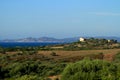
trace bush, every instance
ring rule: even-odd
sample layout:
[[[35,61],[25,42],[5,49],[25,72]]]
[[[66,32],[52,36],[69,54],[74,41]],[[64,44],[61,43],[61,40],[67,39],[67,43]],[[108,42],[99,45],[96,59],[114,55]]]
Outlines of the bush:
[[[89,59],[103,59],[104,58],[104,54],[101,52],[101,53],[94,54],[90,54],[87,56],[91,58]]]
[[[37,69],[39,64],[39,62],[28,61],[24,61],[26,62],[20,63],[18,62],[10,64],[5,67],[2,67],[3,78],[12,77],[18,77],[22,76],[26,74],[36,74],[37,73]]]
[[[56,56],[58,55],[54,52],[53,52],[49,55]]]
[[[36,76],[30,75],[25,75],[21,77],[20,77],[14,80],[41,80],[40,77],[39,77],[35,75]]]
[[[84,59],[84,60],[68,65],[64,70],[62,74],[61,80],[118,80],[120,76],[119,71],[120,73],[120,68],[119,70],[118,66],[108,62],[100,60],[96,60]]]
[[[6,52],[5,48],[1,48],[0,46],[0,53],[5,54],[6,54]]]
[[[114,58],[114,62],[120,62],[120,52],[118,52],[115,56]]]

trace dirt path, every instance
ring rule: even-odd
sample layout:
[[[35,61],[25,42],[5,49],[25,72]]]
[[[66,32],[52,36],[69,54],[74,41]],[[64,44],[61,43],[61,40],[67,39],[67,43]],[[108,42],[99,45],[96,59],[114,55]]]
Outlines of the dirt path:
[[[114,59],[114,55],[115,57],[116,53],[111,53],[107,54],[104,54],[104,58],[102,59],[109,61],[113,61]]]

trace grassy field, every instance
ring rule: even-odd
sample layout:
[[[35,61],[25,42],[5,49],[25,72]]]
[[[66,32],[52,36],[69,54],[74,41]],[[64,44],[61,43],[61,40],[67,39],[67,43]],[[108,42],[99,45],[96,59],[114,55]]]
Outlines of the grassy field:
[[[120,53],[120,49],[104,49],[100,50],[86,50],[72,51],[57,50],[47,51],[38,51],[37,55],[40,56],[38,55],[42,55],[51,59],[54,61],[54,60],[57,61],[62,61],[60,60],[64,61],[64,60],[68,62],[73,62],[78,61],[84,58],[85,57],[91,56],[94,55],[98,55],[99,53],[103,53],[103,60],[112,61],[114,59],[114,55],[118,53],[119,51]],[[7,52],[8,56],[9,55],[17,54],[19,52]],[[51,55],[52,52],[53,54],[53,51],[56,55],[55,56]]]
[[[103,56],[103,60],[112,61],[114,60],[114,56],[119,52],[120,52],[120,49],[108,49],[104,50],[87,50],[73,51],[39,51],[38,55],[39,54],[41,54],[54,59],[55,60],[66,60],[71,62],[74,61],[74,62],[77,61],[81,60],[81,57],[85,57],[88,56],[96,54],[94,55],[96,55],[100,53],[103,53],[104,57]],[[53,80],[58,77],[60,76],[58,75],[56,76],[50,76],[49,78]],[[53,56],[49,55],[53,52],[54,52],[59,56]]]
[[[32,76],[37,75],[35,76],[40,76],[40,78],[49,78],[53,80],[58,77],[59,78],[62,72],[67,65],[67,64],[71,63],[70,64],[81,60],[81,61],[86,57],[88,57],[93,60],[98,59],[110,61],[115,63],[115,57],[117,53],[120,53],[120,49],[103,49],[99,50],[84,50],[74,51],[56,50],[50,50],[46,51],[40,50],[35,53],[33,52],[35,51],[23,51],[25,52],[20,51],[16,51],[6,52],[6,54],[0,54],[0,60],[1,60],[0,64],[2,77],[0,77],[0,79],[13,78],[19,78],[23,77]],[[26,75],[22,74],[24,73],[28,75]],[[118,58],[119,60],[119,56],[118,54]],[[21,72],[21,70],[23,71],[25,72]],[[31,74],[34,73],[34,75]],[[7,75],[9,76],[6,76]],[[16,77],[17,76],[19,77]]]
[[[104,60],[110,60],[108,61],[112,60],[112,59],[116,53],[120,52],[120,49],[108,49],[104,50],[87,50],[73,51],[39,51],[38,54],[41,54],[54,59],[57,60],[62,59],[66,59],[79,58],[81,56],[85,56],[93,54],[103,53],[104,55]],[[58,55],[57,56],[53,56],[49,55],[53,52],[54,52]]]

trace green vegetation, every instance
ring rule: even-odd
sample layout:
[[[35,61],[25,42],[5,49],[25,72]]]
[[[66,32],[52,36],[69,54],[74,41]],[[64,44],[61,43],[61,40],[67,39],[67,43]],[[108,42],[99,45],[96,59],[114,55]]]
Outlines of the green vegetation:
[[[56,56],[58,55],[54,52],[53,52],[49,55]]]
[[[6,52],[5,48],[0,47],[0,53],[5,54]]]
[[[120,60],[119,53],[115,55],[114,60],[114,61],[110,63],[111,62],[103,61],[104,55],[105,54],[101,52],[96,54],[89,54],[83,57],[77,59],[77,57],[73,58],[73,61],[70,60],[72,59],[67,59],[70,61],[65,61],[65,59],[59,60],[58,61],[52,58],[49,58],[52,57],[57,57],[55,52],[52,51],[49,56],[51,56],[49,57],[48,57],[46,56],[33,51],[32,49],[32,51],[28,50],[30,51],[17,52],[19,53],[11,54],[1,54],[0,57],[0,79],[5,80],[51,80],[48,76],[61,75],[61,80],[80,80],[78,79],[85,80],[92,80],[96,79],[103,80],[118,80],[120,76],[120,63],[119,65]],[[84,57],[89,57],[89,59],[84,59]],[[80,62],[75,62],[74,64],[74,61],[78,61]],[[56,78],[56,80],[59,80],[59,78]],[[96,60],[96,59],[100,59],[101,60]],[[83,59],[85,60],[82,60]],[[79,61],[80,60],[82,61]]]
[[[40,80],[43,79],[37,76],[29,75],[26,75],[22,76],[14,80]]]
[[[112,40],[114,39],[109,40],[105,39],[101,39],[89,38],[90,39],[85,39],[85,41],[83,42],[79,41],[71,43],[62,44],[56,45],[46,46],[32,47],[17,47],[11,48],[7,47],[9,48],[4,48],[0,47],[0,53],[1,53],[5,54],[6,52],[21,51],[36,51],[34,52],[41,51],[47,51],[60,50],[71,51],[86,50],[93,50],[97,49],[95,50],[104,49],[113,49],[120,48],[120,43],[117,42],[117,40]],[[55,47],[57,48],[52,48]],[[58,48],[61,47],[63,48]]]
[[[119,63],[120,61],[120,52],[119,52],[115,55],[114,59],[114,63],[115,62]]]
[[[42,55],[38,54],[34,53],[36,52],[30,51],[25,52],[16,54],[4,54],[0,55],[0,79],[7,80],[5,79],[10,80],[42,80],[48,76],[51,76],[61,74],[61,73],[65,67],[66,65],[66,63],[53,61],[52,59]]]
[[[61,80],[119,80],[120,78],[120,67],[119,67],[120,65],[115,65],[115,64],[100,60],[96,60],[84,59],[84,60],[71,64],[68,65],[65,69],[62,74],[62,76]]]
[[[80,41],[72,43],[61,45],[50,46],[34,47],[22,47],[8,48],[4,48],[0,47],[0,80],[51,80],[51,78],[49,77],[60,75],[61,77],[62,78],[58,77],[54,78],[54,80],[98,80],[119,80],[120,78],[120,52],[118,52],[117,48],[120,48],[120,44],[115,40],[110,40],[110,43],[108,40],[104,39],[99,39],[89,38],[91,39],[87,39],[83,42],[80,42]],[[116,49],[118,53],[116,55],[114,54],[113,56],[109,55],[107,58],[111,57],[111,62],[104,61],[107,54],[102,51],[104,49],[105,52],[107,48],[113,50],[114,48]],[[82,55],[73,54],[77,51],[77,52]],[[93,49],[94,49],[92,53],[89,52]],[[94,53],[94,50],[95,50],[99,52]],[[66,53],[66,51],[69,51],[69,53]],[[88,52],[83,52],[86,50]],[[86,57],[87,57],[87,59],[83,59]],[[80,49],[81,51],[81,52],[79,51]],[[61,54],[59,53],[60,51],[61,53]],[[100,51],[97,50],[102,50]]]
[[[67,44],[65,44],[63,50],[70,50],[74,51],[79,50],[90,50],[93,49],[91,50],[95,49],[99,49],[97,50],[102,49],[107,49],[120,48],[120,43],[117,42],[117,40],[112,40],[114,39],[109,40],[105,39],[101,39],[89,38],[90,39],[85,39],[85,41],[84,42],[78,41],[73,43]]]

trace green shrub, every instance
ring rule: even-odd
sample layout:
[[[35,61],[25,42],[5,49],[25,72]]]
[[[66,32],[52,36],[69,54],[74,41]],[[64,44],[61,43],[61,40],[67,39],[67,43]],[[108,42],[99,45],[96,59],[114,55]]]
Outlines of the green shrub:
[[[1,72],[5,72],[3,74],[3,77],[17,77],[22,76],[26,74],[36,74],[37,72],[37,70],[39,63],[37,62],[30,61],[26,61],[22,63],[16,62],[17,63],[12,63],[6,66],[7,67],[2,67],[3,71]]]
[[[36,76],[32,75],[26,75],[22,76],[14,80],[41,80],[40,77],[39,77],[35,75]]]
[[[5,48],[1,48],[0,46],[0,53],[5,54],[6,54],[6,49]]]
[[[114,59],[114,63],[115,62],[119,63],[120,61],[120,52],[119,52],[115,55]]]
[[[84,59],[84,60],[71,64],[68,65],[64,70],[62,74],[61,80],[118,80],[120,76],[120,68],[119,70],[118,66],[108,62],[100,60],[96,60]]]

